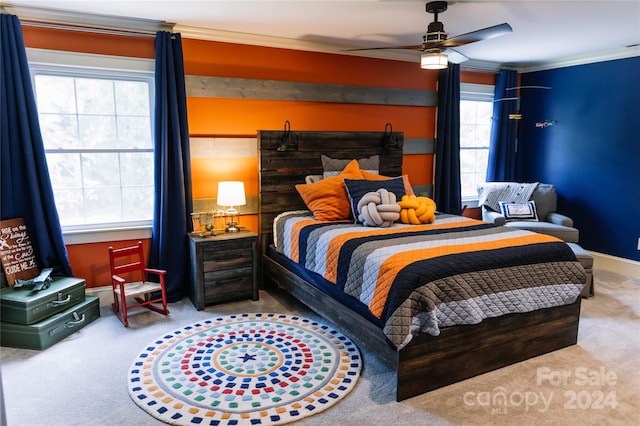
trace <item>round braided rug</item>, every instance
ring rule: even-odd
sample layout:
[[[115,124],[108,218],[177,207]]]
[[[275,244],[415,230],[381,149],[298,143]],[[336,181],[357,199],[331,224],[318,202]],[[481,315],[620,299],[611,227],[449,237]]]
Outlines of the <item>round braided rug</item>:
[[[362,360],[357,346],[347,337],[330,326],[300,317],[281,314],[256,313],[222,316],[195,323],[161,337],[150,343],[134,361],[128,373],[129,394],[137,405],[154,417],[166,423],[178,425],[274,425],[287,423],[321,412],[336,403],[352,390],[360,374]]]

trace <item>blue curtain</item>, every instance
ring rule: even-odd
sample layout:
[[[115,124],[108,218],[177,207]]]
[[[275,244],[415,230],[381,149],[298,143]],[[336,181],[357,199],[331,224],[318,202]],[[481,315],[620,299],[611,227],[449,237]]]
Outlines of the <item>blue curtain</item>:
[[[149,260],[150,266],[167,270],[166,283],[168,301],[175,302],[182,298],[185,293],[184,289],[189,279],[189,259],[187,233],[192,230],[190,216],[192,209],[191,173],[183,56],[180,34],[173,34],[161,31],[156,34],[155,53],[155,130],[154,134],[155,192],[153,229]]]
[[[36,104],[30,76],[20,21],[16,15],[1,14],[0,29],[0,75],[0,142],[1,146],[0,157],[1,168],[0,177],[0,219],[8,219],[20,217],[24,219],[40,268],[54,268],[54,274],[71,276],[72,272],[62,234],[48,171]]]
[[[438,211],[453,214],[459,214],[461,210],[460,150],[460,65],[449,63],[448,68],[439,72],[438,85],[437,134],[435,153],[435,161],[434,198]]]
[[[487,182],[496,181],[516,181],[516,153],[517,147],[516,120],[509,119],[508,115],[517,112],[518,104],[517,99],[509,99],[517,97],[517,91],[513,88],[517,87],[517,72],[512,70],[500,70],[496,79],[489,152],[488,164],[486,178]]]

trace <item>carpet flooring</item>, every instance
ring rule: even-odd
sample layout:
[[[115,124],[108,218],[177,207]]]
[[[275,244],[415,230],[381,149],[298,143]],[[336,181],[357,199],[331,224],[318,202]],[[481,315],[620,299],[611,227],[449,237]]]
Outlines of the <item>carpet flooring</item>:
[[[596,297],[583,299],[578,344],[397,403],[392,395],[392,372],[370,353],[361,349],[364,362],[360,378],[352,392],[330,409],[300,421],[296,425],[488,425],[636,425],[640,415],[640,281],[610,272],[595,270]],[[196,311],[188,299],[170,305],[171,315],[167,317],[145,311],[132,315],[130,328],[124,328],[107,305],[101,308],[101,318],[45,351],[5,348],[0,349],[4,402],[2,408],[9,426],[135,425],[140,426],[162,424],[141,409],[130,399],[127,389],[127,371],[132,361],[148,341],[165,332],[175,330],[187,324],[218,315],[248,312],[269,312],[301,315],[311,319],[325,321],[287,295],[277,291],[261,291],[259,301],[246,301],[206,307],[204,311]]]

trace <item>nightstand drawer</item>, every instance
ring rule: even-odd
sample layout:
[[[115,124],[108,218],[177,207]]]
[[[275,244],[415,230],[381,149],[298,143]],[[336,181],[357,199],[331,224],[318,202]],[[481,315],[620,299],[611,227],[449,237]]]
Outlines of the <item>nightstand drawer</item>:
[[[246,247],[240,248],[235,247],[231,248],[222,248],[214,247],[203,249],[203,266],[204,272],[216,271],[216,270],[240,268],[245,267],[251,267],[253,262],[253,255],[251,245],[247,245]]]
[[[249,267],[204,273],[204,300],[205,304],[209,304],[248,298],[252,296],[254,284],[253,279],[253,269],[250,265]]]
[[[259,296],[257,275],[258,269],[257,258],[257,248],[258,238],[256,234],[245,231],[235,233],[228,233],[216,235],[211,237],[189,236],[191,264],[191,277],[189,291],[189,296],[197,310],[202,310],[206,305],[246,299],[258,300]]]

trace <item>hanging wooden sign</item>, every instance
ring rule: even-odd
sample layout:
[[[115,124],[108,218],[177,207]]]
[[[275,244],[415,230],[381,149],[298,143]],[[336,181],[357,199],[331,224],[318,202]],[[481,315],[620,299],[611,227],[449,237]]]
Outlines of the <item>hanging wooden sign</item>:
[[[0,221],[0,259],[7,281],[10,286],[14,285],[16,279],[27,280],[31,279],[37,276],[39,272],[34,251],[23,218],[16,218]]]

